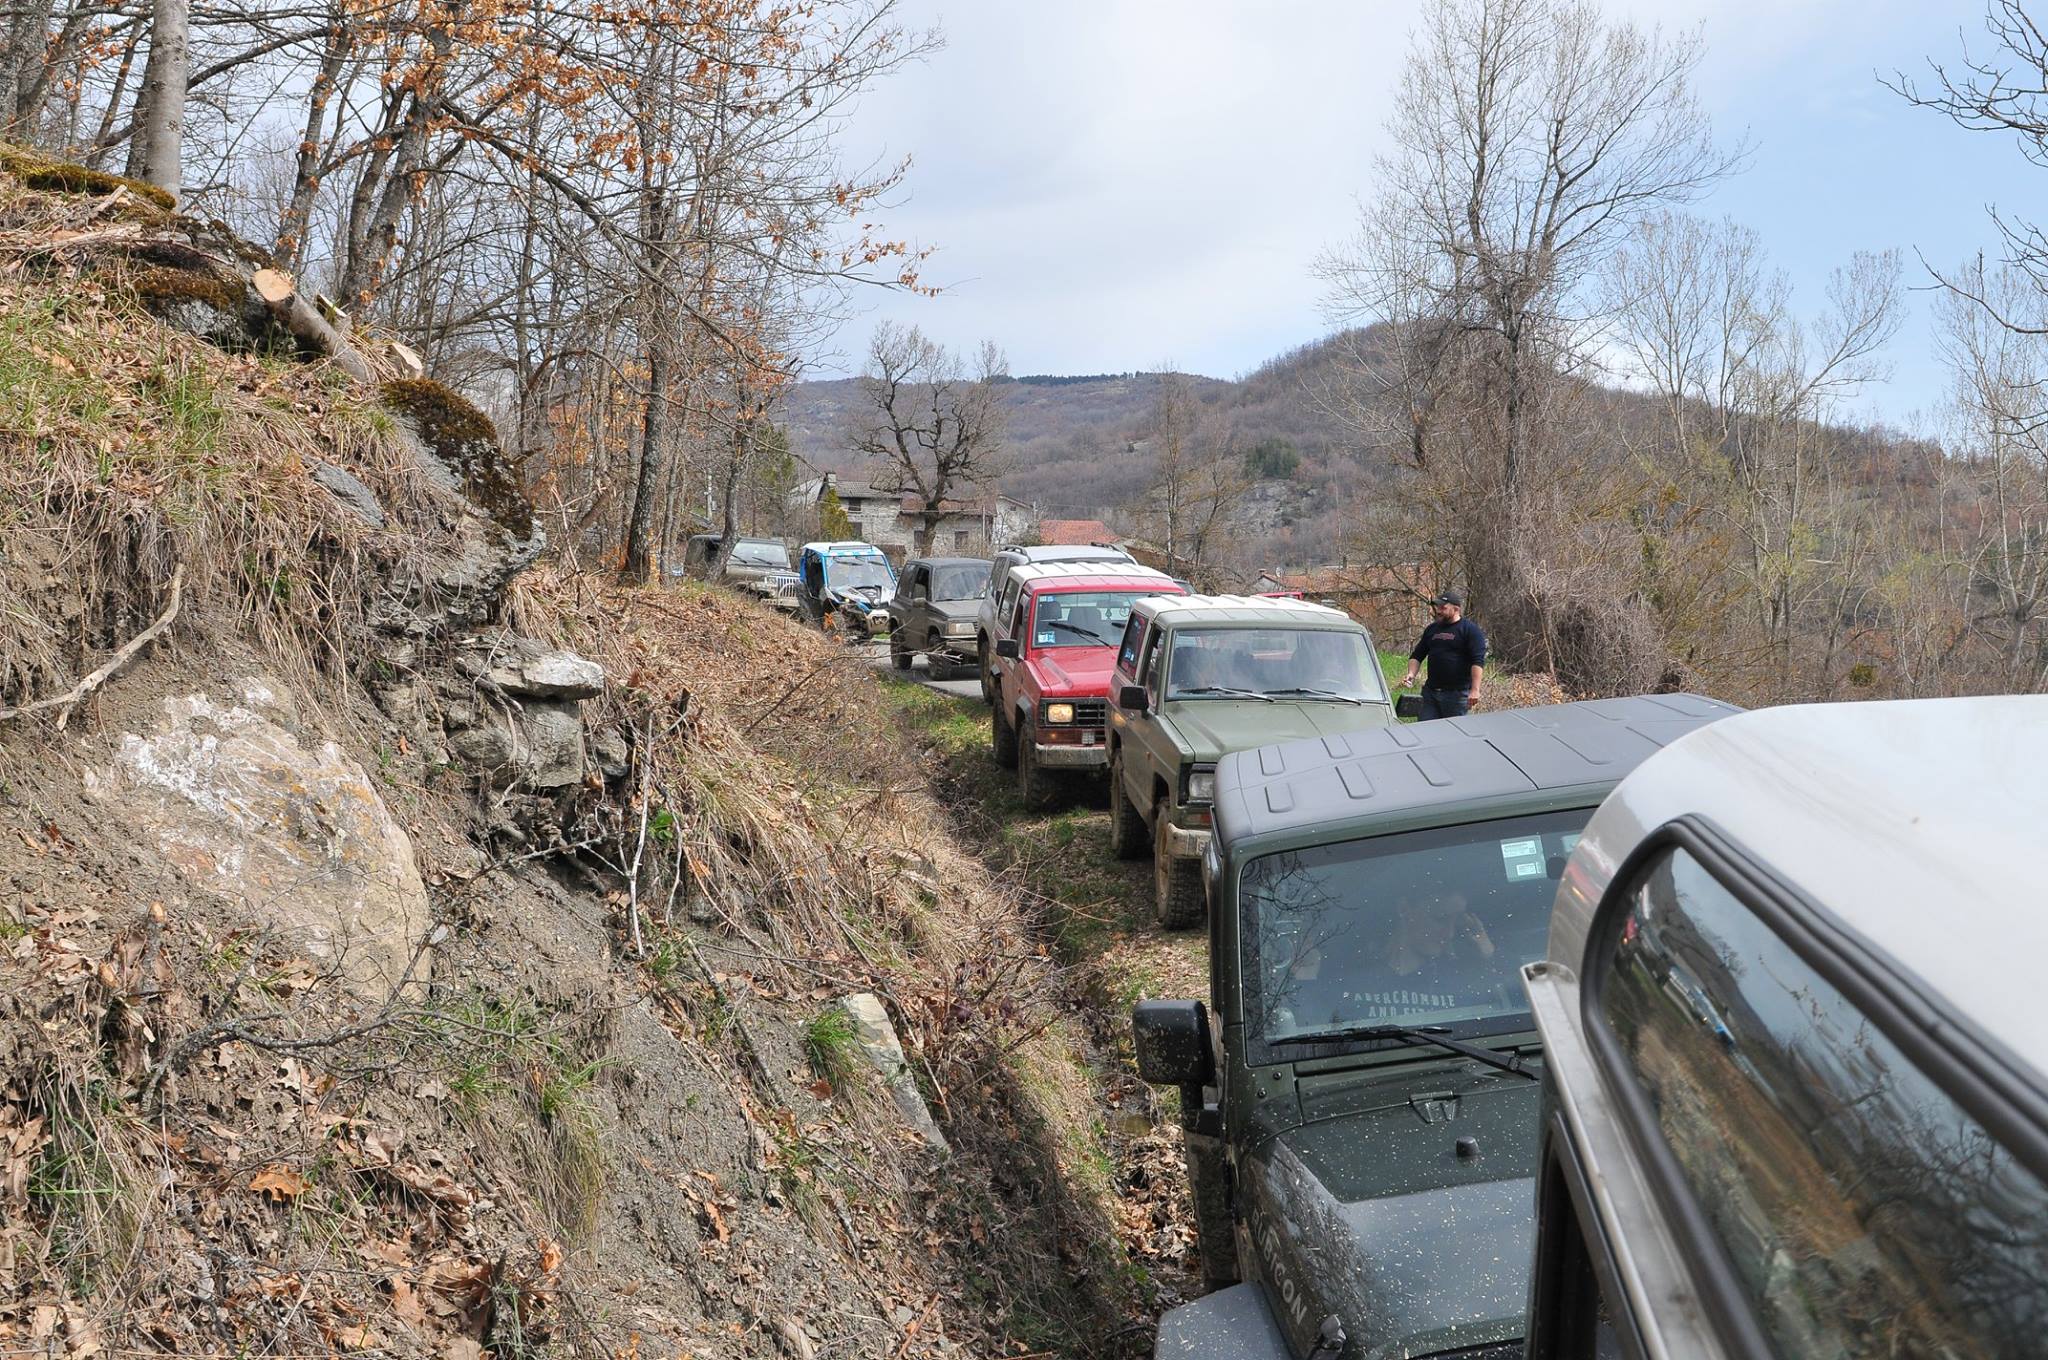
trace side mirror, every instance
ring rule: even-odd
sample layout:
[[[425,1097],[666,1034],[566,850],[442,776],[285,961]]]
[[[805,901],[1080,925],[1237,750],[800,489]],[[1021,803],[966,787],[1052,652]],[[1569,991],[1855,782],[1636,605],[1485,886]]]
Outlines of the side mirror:
[[[1120,709],[1131,712],[1142,712],[1148,707],[1148,693],[1142,685],[1127,684],[1119,687],[1117,695],[1117,705]]]
[[[1146,1082],[1161,1085],[1184,1086],[1205,1084],[1213,1074],[1213,1056],[1209,1040],[1209,1026],[1205,1003],[1194,1000],[1152,1000],[1136,1002],[1131,1016],[1137,1069]]]
[[[995,644],[995,654],[1004,659],[1016,660],[1020,658],[1021,650],[1018,641],[1013,638],[1003,638],[997,640]]]

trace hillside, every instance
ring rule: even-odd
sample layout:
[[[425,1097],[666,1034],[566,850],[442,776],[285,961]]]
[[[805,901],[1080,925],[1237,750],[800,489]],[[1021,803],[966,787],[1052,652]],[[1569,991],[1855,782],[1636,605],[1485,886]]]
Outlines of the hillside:
[[[1097,517],[1134,506],[1152,475],[1149,460],[1131,444],[1143,440],[1157,400],[1158,378],[1152,373],[1076,377],[1027,375],[1005,385],[1004,399],[1009,421],[1007,467],[999,489],[1056,517]],[[1334,341],[1322,341],[1275,360],[1240,380],[1194,377],[1195,393],[1205,408],[1226,422],[1236,445],[1246,449],[1281,439],[1301,455],[1300,486],[1311,496],[1340,473],[1355,480],[1359,465],[1344,454],[1348,437],[1340,425],[1314,397],[1337,358]],[[861,471],[859,460],[848,452],[848,435],[864,416],[858,379],[797,383],[786,402],[793,451],[817,467],[848,473]]]
[[[368,382],[307,349],[253,290],[263,254],[115,179],[0,176],[0,693],[0,1237],[0,1352],[56,1355],[373,1353],[387,1356],[1140,1354],[1158,1287],[1132,1257],[1091,1028],[1024,899],[953,838],[906,735],[867,719],[886,707],[865,662],[764,610],[707,590],[620,590],[552,565],[487,420],[452,391],[398,374],[369,335],[347,341]]]

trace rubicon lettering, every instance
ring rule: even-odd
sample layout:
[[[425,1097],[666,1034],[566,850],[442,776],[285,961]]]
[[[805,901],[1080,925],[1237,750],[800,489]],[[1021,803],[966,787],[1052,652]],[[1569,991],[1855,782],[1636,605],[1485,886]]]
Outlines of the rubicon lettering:
[[[1261,1223],[1257,1236],[1260,1253],[1264,1260],[1274,1290],[1296,1328],[1305,1327],[1307,1320],[1308,1304],[1303,1290],[1279,1258],[1278,1247],[1279,1232],[1270,1218]]]

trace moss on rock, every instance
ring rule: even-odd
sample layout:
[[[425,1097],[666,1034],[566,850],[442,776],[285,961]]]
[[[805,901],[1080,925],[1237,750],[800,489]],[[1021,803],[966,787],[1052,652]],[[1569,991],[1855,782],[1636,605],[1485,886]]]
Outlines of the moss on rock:
[[[384,405],[409,420],[429,452],[462,478],[468,495],[498,524],[520,540],[531,536],[534,530],[533,511],[503,452],[494,426],[488,416],[454,390],[429,378],[390,380],[380,387]]]
[[[164,306],[195,302],[214,308],[230,316],[239,316],[243,301],[243,292],[210,271],[167,266],[147,266],[132,272],[128,285],[139,300],[154,312]]]
[[[139,180],[48,157],[16,147],[0,146],[0,167],[28,188],[40,191],[102,197],[124,188],[132,195],[165,212],[175,211],[176,197],[163,189]]]

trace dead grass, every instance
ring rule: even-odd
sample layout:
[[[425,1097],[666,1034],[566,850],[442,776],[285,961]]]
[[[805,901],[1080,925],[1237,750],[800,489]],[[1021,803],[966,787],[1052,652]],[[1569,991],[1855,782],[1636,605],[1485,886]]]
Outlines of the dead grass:
[[[691,584],[666,589],[610,590],[541,569],[514,587],[514,624],[582,651],[626,683],[607,697],[612,722],[635,735],[635,797],[646,791],[645,931],[666,941],[665,919],[688,914],[747,947],[792,995],[872,989],[888,1002],[919,1082],[961,1160],[941,1192],[937,1226],[975,1266],[975,1306],[1003,1314],[1012,1344],[1069,1355],[1119,1353],[1103,1336],[1141,1337],[1152,1297],[1144,1275],[1118,1243],[1116,1169],[1102,1151],[1097,1080],[1068,972],[1030,932],[1031,905],[954,840],[929,773],[894,722],[868,658],[727,592]],[[801,1212],[840,1153],[792,1124],[769,1139]],[[894,1140],[896,1118],[884,1099],[844,1102],[852,1143]],[[834,1036],[806,1032],[816,1009],[789,1017],[807,1066],[836,1066]],[[628,806],[614,828],[619,863],[634,861],[642,817]]]
[[[13,229],[0,235],[0,525],[10,549],[0,566],[0,707],[38,697],[143,627],[162,608],[165,585],[180,566],[196,613],[218,613],[272,654],[287,672],[339,674],[374,591],[367,583],[373,564],[397,557],[403,540],[428,530],[424,523],[375,529],[341,508],[310,476],[319,461],[352,471],[397,506],[417,505],[420,498],[388,421],[372,414],[375,393],[350,394],[326,371],[281,359],[228,355],[158,323],[140,307],[119,268],[93,273],[26,257],[68,202],[9,188],[3,214]]]

